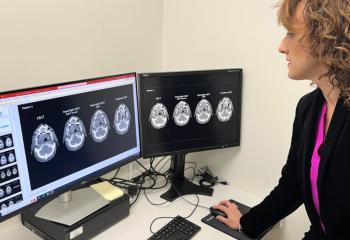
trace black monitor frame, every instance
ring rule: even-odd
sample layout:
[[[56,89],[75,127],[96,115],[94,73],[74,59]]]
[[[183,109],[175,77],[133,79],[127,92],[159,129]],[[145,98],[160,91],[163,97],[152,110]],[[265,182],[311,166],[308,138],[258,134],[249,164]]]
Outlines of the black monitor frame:
[[[190,194],[199,194],[211,196],[213,192],[213,189],[208,187],[201,187],[191,182],[184,177],[185,161],[185,155],[192,152],[196,152],[217,149],[240,146],[241,113],[242,85],[242,69],[238,68],[233,68],[231,69],[221,69],[211,70],[189,71],[168,72],[148,73],[139,73],[137,79],[138,83],[139,109],[139,115],[140,133],[142,157],[145,158],[152,158],[162,156],[171,155],[170,172],[170,177],[171,187],[167,192],[161,195],[161,197],[168,201],[172,201],[180,196]],[[164,152],[156,152],[151,154],[145,153],[144,149],[146,136],[144,134],[142,124],[144,124],[142,120],[142,106],[143,96],[141,90],[142,82],[141,84],[142,78],[153,77],[175,76],[200,74],[221,73],[225,72],[234,72],[239,74],[238,90],[239,92],[237,107],[235,110],[238,115],[238,123],[237,121],[238,132],[237,141],[236,141],[221,145],[215,145],[197,148],[189,148],[184,150]]]
[[[141,157],[141,153],[128,157],[123,160],[94,172],[88,175],[82,177],[63,186],[59,188],[55,189],[54,193],[41,199],[37,201],[27,205],[15,211],[0,217],[0,223],[30,208],[49,201],[70,190],[78,189],[82,186],[86,186],[90,182],[96,180],[97,178],[122,166],[132,162],[140,158]],[[114,75],[110,75],[71,81],[46,85],[38,86],[27,88],[5,91],[0,93],[0,95],[14,94],[26,91],[35,91],[43,88],[47,88],[75,84],[97,80],[102,78],[119,77],[130,75],[134,75],[137,84],[137,77],[135,72],[131,72],[129,73],[120,74]],[[137,94],[135,100],[137,106],[138,104],[138,96]]]

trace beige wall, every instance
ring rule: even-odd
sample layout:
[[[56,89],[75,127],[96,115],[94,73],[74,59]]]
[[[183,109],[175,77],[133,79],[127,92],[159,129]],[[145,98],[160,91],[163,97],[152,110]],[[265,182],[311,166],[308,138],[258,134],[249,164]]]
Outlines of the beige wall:
[[[159,71],[161,64],[162,26],[163,0],[73,0],[0,0],[0,26],[1,32],[0,55],[0,91],[52,83],[121,73],[133,71]]]
[[[160,71],[161,65],[163,4],[162,0],[35,0],[0,0],[0,92],[12,89],[23,88],[39,85],[122,73],[134,71]],[[18,216],[0,224],[0,239],[2,230],[9,228],[20,221]]]
[[[186,70],[237,67],[244,69],[241,147],[216,151],[197,153],[189,156],[202,164],[208,164],[217,175],[222,176],[233,185],[253,194],[263,197],[270,191],[277,181],[286,157],[290,140],[292,120],[297,99],[310,89],[307,83],[299,83],[288,79],[285,58],[277,52],[278,44],[284,33],[283,29],[277,26],[273,0],[246,1],[240,0],[76,0],[14,0],[8,1],[0,0],[0,26],[1,32],[0,55],[0,91],[99,76],[133,71]],[[267,237],[267,239],[300,239],[303,232],[309,224],[303,210],[288,218],[282,229]],[[0,229],[9,227],[17,218],[1,224]]]
[[[263,197],[274,187],[278,180],[282,166],[286,160],[290,141],[293,117],[297,100],[305,93],[311,90],[308,83],[289,80],[287,76],[287,67],[285,57],[278,53],[278,45],[284,34],[283,28],[278,26],[276,19],[276,10],[272,7],[276,1],[272,0],[247,1],[237,0],[165,0],[164,10],[163,71],[175,70],[227,68],[232,67],[243,68],[243,86],[241,147],[222,150],[191,154],[192,159],[198,160],[201,165],[208,164],[216,174],[229,181],[233,185],[253,194]],[[267,238],[269,239],[301,239],[302,234],[310,224],[303,209],[287,219],[284,227]]]

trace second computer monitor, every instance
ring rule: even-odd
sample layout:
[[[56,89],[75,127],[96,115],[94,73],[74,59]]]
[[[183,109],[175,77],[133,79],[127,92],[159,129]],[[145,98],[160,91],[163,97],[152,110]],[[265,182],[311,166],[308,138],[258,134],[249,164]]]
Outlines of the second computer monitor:
[[[242,82],[242,69],[237,69],[184,72],[150,73],[139,74],[138,82],[141,135],[142,154],[143,158],[171,155],[170,176],[171,187],[169,191],[160,196],[169,201],[172,201],[181,195],[194,194],[212,195],[213,190],[209,188],[202,188],[188,181],[184,176],[185,154],[192,152],[230,147],[240,145],[241,96]]]
[[[241,95],[242,77],[242,69],[227,69],[225,70],[197,71],[191,72],[147,73],[139,75],[139,88],[140,104],[142,153],[144,157],[151,157],[174,154],[181,152],[185,153],[204,150],[227,147],[236,146],[240,144]]]

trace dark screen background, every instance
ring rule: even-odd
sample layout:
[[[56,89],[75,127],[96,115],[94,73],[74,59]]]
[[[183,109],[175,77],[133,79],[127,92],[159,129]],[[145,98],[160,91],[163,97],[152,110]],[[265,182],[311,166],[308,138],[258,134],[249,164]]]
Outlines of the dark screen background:
[[[144,157],[164,155],[171,153],[196,151],[213,148],[239,145],[240,141],[241,98],[241,70],[233,71],[222,71],[179,73],[142,74],[139,76],[140,96],[141,122],[141,133],[142,151]],[[192,116],[187,125],[180,127],[175,124],[173,118],[173,113],[175,106],[179,101],[174,96],[189,95],[185,101],[190,105]],[[163,103],[168,110],[169,118],[167,125],[161,129],[157,129],[153,128],[149,119],[151,110],[156,103]],[[195,116],[195,109],[197,104],[203,97],[197,95],[209,93],[211,95],[204,97],[212,104],[213,115],[208,123],[204,124],[197,123]],[[234,107],[234,112],[230,120],[226,122],[219,121],[216,115],[216,111],[219,101],[224,97],[228,97],[232,100]]]
[[[66,176],[112,157],[137,146],[136,136],[134,107],[133,90],[133,85],[126,85],[117,87],[52,99],[18,106],[24,143],[31,186],[33,190]],[[32,136],[35,130],[41,124],[47,124],[53,128],[58,139],[59,145],[54,158],[47,162],[39,163],[31,153]],[[87,134],[84,145],[79,151],[68,151],[63,141],[63,134],[65,124],[70,117],[61,111],[77,107],[81,107],[78,113],[70,116],[78,116],[83,121]],[[90,124],[92,116],[97,109],[101,109],[107,114],[111,127],[107,138],[104,142],[98,143],[94,142],[90,134]],[[113,122],[116,108],[121,103],[125,104],[129,109],[131,116],[131,120],[130,127],[127,133],[123,135],[118,135],[113,126]],[[89,105],[105,101],[105,103],[98,108]],[[45,116],[44,120],[37,120],[37,116]],[[23,110],[22,107],[27,107],[32,106],[32,108]],[[125,98],[121,100],[116,100],[116,98]]]

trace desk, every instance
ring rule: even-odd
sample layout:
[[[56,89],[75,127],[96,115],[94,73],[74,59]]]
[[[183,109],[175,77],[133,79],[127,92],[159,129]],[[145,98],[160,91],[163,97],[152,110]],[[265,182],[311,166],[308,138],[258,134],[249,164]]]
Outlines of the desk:
[[[162,216],[177,216],[175,215],[188,216],[195,207],[181,198],[176,199],[174,202],[159,206],[151,205],[142,193],[137,202],[131,207],[129,216],[100,234],[96,236],[93,240],[112,240],[110,239],[126,240],[133,239],[131,240],[146,239],[152,235],[149,230],[150,224],[154,218]],[[232,198],[249,206],[251,206],[259,202],[259,198],[228,185],[226,186],[218,184],[214,189],[214,193],[212,197],[198,195],[200,199],[199,205],[205,206],[209,207],[219,202],[220,200]],[[202,228],[192,240],[211,240],[215,239],[226,240],[232,240],[231,237],[201,222],[201,219],[209,213],[208,209],[198,207],[189,220],[200,226]],[[0,239],[13,240],[37,240],[41,239],[21,224],[18,216],[7,221],[5,228],[0,227]],[[158,203],[163,202],[159,195],[166,190],[152,190],[147,195],[153,203]],[[162,219],[156,221],[153,225],[152,230],[156,231],[172,219]],[[193,203],[197,203],[197,197],[189,195],[184,197],[189,201]]]

